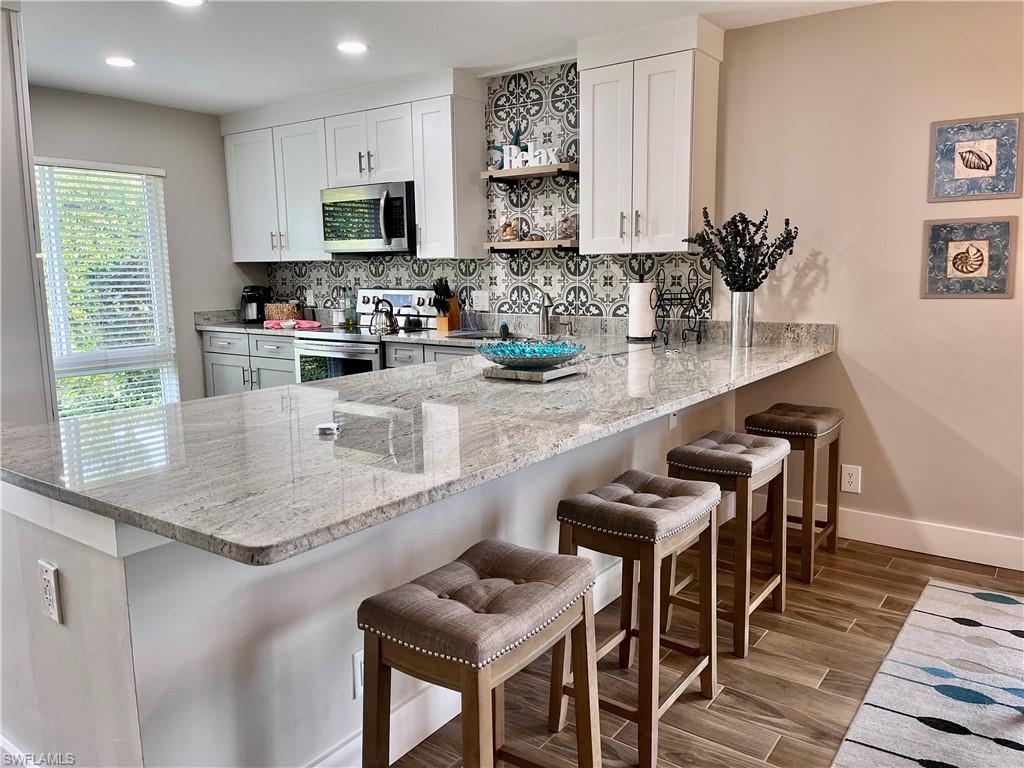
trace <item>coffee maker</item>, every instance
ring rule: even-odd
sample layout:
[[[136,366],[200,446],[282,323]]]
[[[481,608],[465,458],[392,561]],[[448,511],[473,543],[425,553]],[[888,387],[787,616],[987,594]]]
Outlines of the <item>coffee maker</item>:
[[[243,286],[241,297],[239,315],[239,321],[243,323],[262,323],[265,319],[265,306],[271,299],[271,292],[268,286],[254,285]]]

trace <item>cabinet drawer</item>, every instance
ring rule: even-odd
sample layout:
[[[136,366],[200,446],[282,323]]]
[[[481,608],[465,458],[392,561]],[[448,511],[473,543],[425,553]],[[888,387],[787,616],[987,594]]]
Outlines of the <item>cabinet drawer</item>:
[[[270,336],[250,335],[248,338],[249,342],[248,351],[251,356],[270,358],[293,359],[293,338],[282,336]]]
[[[437,345],[435,346],[424,346],[424,353],[426,362],[438,362],[450,360],[462,357],[471,357],[477,354],[476,349],[472,347],[446,346]]]
[[[245,355],[249,355],[248,336],[244,333],[203,332],[203,350],[210,352]]]
[[[407,344],[385,343],[386,357],[386,366],[390,368],[419,364],[424,362],[424,355],[423,346],[419,344]]]

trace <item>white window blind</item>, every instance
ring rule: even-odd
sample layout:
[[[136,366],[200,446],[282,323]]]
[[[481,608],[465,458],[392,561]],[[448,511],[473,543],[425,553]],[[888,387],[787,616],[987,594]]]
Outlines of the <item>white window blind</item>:
[[[162,177],[150,174],[38,164],[36,168],[38,203],[44,258],[49,318],[59,414],[62,418],[178,401],[178,390]]]

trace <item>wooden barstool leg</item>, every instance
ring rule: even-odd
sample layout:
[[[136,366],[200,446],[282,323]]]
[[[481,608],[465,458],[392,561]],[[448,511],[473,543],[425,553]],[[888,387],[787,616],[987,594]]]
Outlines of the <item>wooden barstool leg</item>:
[[[652,545],[643,552],[640,562],[639,602],[639,682],[637,723],[638,727],[639,768],[655,768],[657,758],[659,691],[660,626],[660,588],[661,568],[656,553],[656,547]]]
[[[549,697],[549,718],[548,722],[549,730],[558,732],[565,728],[567,720],[568,697],[564,692],[564,686],[570,673],[570,660],[567,650],[567,639],[563,637],[556,642],[552,649],[551,687]],[[559,554],[576,555],[578,550],[575,540],[572,526],[563,522],[560,526],[559,539]]]
[[[635,639],[632,634],[632,630],[637,627],[636,574],[636,563],[632,559],[622,558],[622,590],[620,600],[620,629],[626,630],[627,634],[619,644],[618,653],[620,669],[628,669],[632,664],[635,657]]]
[[[701,674],[701,692],[705,698],[714,698],[717,686],[717,543],[718,528],[716,508],[711,511],[708,528],[701,534],[699,544],[699,600],[700,604],[699,623],[699,654],[708,656],[708,664]]]
[[[803,453],[804,458],[803,477],[801,542],[801,580],[807,583],[811,583],[814,571],[814,557],[816,532],[814,495],[816,471],[816,444],[814,438],[806,438]]]
[[[492,698],[493,748],[495,752],[505,744],[505,720],[504,697],[504,683],[500,683],[494,687],[491,694]]]
[[[787,517],[786,506],[788,474],[788,457],[782,460],[782,467],[780,473],[769,482],[769,494],[770,506],[774,513],[771,523],[773,527],[773,537],[772,546],[773,574],[780,574],[780,584],[775,589],[772,596],[773,607],[776,611],[785,612],[787,553],[787,545],[786,541],[787,527]]]
[[[660,618],[660,628],[662,633],[667,633],[671,625],[672,615],[672,604],[670,599],[676,580],[676,553],[672,553],[663,559],[661,565],[661,595]]]
[[[464,768],[494,768],[494,735],[492,717],[491,679],[490,668],[486,666],[478,670],[467,666],[462,670],[461,679],[463,762]]]
[[[840,470],[839,455],[841,435],[837,435],[836,439],[829,445],[828,459],[829,463],[828,476],[828,503],[827,522],[833,527],[826,539],[827,552],[837,553],[838,519],[838,497],[840,477]]]
[[[364,729],[362,737],[362,765],[366,768],[382,768],[389,765],[391,669],[382,661],[380,637],[370,632],[364,632]]]
[[[738,658],[745,658],[748,654],[751,563],[751,523],[752,493],[749,477],[736,477],[736,510],[734,555],[733,651]]]
[[[578,765],[582,768],[601,768],[601,739],[599,722],[595,632],[593,610],[593,590],[586,592],[582,602],[583,618],[571,629],[572,663],[574,679],[574,697],[577,737]]]

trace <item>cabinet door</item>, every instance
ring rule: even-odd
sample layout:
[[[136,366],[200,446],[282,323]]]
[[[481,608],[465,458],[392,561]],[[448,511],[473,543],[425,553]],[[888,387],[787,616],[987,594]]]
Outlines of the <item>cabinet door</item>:
[[[682,239],[688,236],[690,209],[690,172],[693,51],[688,51],[636,61],[634,67],[632,225],[633,223],[633,253],[657,253],[683,250]]]
[[[580,197],[579,228],[580,252],[586,254],[611,254],[631,252],[631,201],[633,62],[581,71],[580,76]]]
[[[264,262],[281,260],[276,245],[278,228],[273,136],[270,128],[224,136],[228,199],[233,262]]]
[[[205,393],[207,397],[211,397],[242,392],[250,390],[249,355],[239,355],[205,352],[203,356]]]
[[[451,360],[464,357],[471,357],[477,354],[476,349],[471,347],[465,347],[434,345],[428,345],[424,347],[424,356],[426,362],[439,362]]]
[[[320,193],[327,185],[327,167],[324,120],[313,120],[274,128],[274,153],[277,187],[278,217],[280,237],[279,250],[282,260],[296,261],[307,260],[330,260],[330,254],[324,251],[324,242]]]
[[[283,359],[261,358],[252,357],[250,360],[252,389],[266,389],[271,387],[287,385],[296,383],[296,372],[294,359]]]
[[[419,344],[408,344],[385,342],[385,357],[386,367],[393,368],[419,364],[424,362],[424,353],[423,346]]]
[[[415,102],[412,106],[413,155],[417,234],[417,258],[456,258],[456,212],[454,192],[454,167],[451,100],[448,96],[429,100]]]
[[[407,181],[413,178],[412,121],[410,104],[401,104],[394,106],[371,110],[366,113],[367,146],[367,164],[370,180],[375,183]]]
[[[366,163],[367,139],[365,111],[326,118],[325,124],[328,165],[328,187],[335,187],[355,185],[367,182],[369,178]]]

